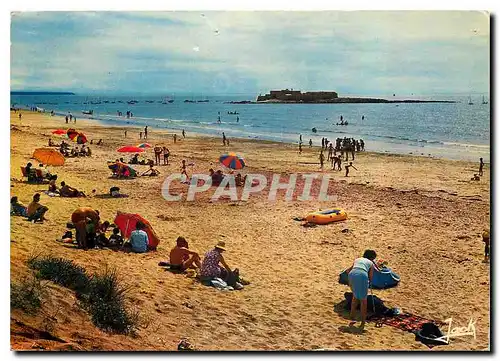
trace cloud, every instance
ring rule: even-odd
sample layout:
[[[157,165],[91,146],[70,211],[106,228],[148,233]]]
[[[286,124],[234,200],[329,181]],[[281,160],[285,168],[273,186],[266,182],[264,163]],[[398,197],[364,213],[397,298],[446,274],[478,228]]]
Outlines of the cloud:
[[[371,95],[389,91],[431,94],[436,91],[459,92],[487,92],[489,87],[489,16],[479,12],[328,12],[71,12],[13,13],[11,28],[11,89],[28,88],[65,89],[83,92],[222,92],[255,94],[274,88],[291,87],[306,90],[327,89]]]

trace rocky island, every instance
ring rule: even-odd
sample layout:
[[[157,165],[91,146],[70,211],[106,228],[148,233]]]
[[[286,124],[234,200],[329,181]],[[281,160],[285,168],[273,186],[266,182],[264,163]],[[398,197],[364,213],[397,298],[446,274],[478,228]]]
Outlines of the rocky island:
[[[327,104],[336,103],[455,103],[455,101],[435,100],[417,100],[413,99],[399,100],[392,100],[376,98],[346,97],[338,97],[338,93],[333,91],[301,92],[302,91],[284,89],[286,90],[272,90],[267,94],[258,96],[256,103],[329,103]]]

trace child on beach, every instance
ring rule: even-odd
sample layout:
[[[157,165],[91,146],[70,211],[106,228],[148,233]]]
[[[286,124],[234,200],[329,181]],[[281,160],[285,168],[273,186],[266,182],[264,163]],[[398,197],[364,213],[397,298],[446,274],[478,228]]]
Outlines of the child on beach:
[[[115,227],[112,234],[108,240],[108,242],[107,246],[112,248],[114,247],[118,247],[122,246],[124,241],[122,236],[120,234],[120,229],[117,227]]]
[[[357,170],[352,164],[352,162],[350,162],[348,166],[347,164],[345,167],[346,172],[345,176],[348,177],[349,171],[349,170],[351,167],[355,169],[356,170]]]

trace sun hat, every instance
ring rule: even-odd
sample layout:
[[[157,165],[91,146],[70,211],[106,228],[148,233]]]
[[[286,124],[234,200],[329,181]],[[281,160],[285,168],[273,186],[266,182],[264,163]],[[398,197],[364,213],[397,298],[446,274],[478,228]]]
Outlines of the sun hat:
[[[216,244],[215,248],[218,248],[225,251],[226,250],[225,246],[225,242],[223,241],[218,241],[217,246]]]

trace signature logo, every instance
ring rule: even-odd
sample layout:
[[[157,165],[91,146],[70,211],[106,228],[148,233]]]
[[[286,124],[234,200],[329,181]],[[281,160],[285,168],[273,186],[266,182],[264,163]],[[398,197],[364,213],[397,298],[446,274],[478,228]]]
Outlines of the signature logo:
[[[448,343],[450,339],[455,337],[472,335],[476,340],[476,332],[475,325],[476,321],[471,318],[468,323],[467,327],[459,327],[451,328],[452,322],[452,318],[449,318],[443,321],[448,324],[448,332],[443,336],[435,339],[441,341]]]

